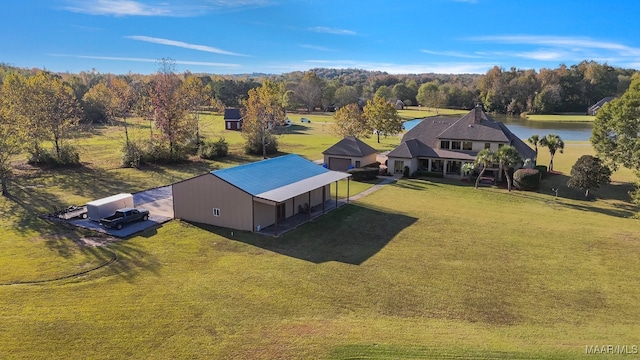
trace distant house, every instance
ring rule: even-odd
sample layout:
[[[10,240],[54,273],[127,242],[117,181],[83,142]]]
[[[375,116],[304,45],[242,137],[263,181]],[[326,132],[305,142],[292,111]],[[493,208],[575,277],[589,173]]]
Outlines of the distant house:
[[[595,116],[600,108],[605,104],[609,102],[615,98],[613,97],[606,97],[591,106],[587,109],[587,114],[590,115]]]
[[[487,148],[495,152],[500,146],[510,145],[515,147],[523,159],[535,158],[535,152],[525,143],[510,131],[503,123],[496,121],[483,111],[480,105],[460,118],[441,116],[426,118],[405,134],[400,145],[388,154],[388,172],[402,174],[405,166],[409,167],[410,174],[419,170],[440,173],[447,177],[463,177],[462,165],[474,161],[477,154],[480,150]],[[497,166],[489,170],[500,178],[501,174]]]
[[[241,115],[240,110],[236,108],[226,108],[224,114],[225,129],[230,130],[241,130],[242,126],[243,119]]]
[[[349,180],[350,174],[329,170],[297,155],[292,154],[211,172],[173,184],[172,188],[174,200],[174,214],[176,218],[194,222],[247,231],[260,232],[270,227],[275,235],[282,231],[282,224],[288,219],[301,213],[310,219],[313,213],[319,215],[332,208],[338,206],[338,198],[333,202],[330,195],[330,184],[345,179]]]
[[[403,110],[405,105],[403,101],[399,100],[397,100],[394,105],[397,110]]]
[[[329,169],[339,171],[347,171],[350,167],[357,168],[376,162],[377,152],[374,148],[353,136],[348,136],[343,139],[323,152],[324,158],[324,162]]]

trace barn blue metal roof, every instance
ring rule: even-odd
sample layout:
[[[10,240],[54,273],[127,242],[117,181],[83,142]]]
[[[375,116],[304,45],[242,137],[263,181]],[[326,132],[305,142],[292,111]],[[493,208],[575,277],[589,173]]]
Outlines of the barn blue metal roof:
[[[216,176],[252,195],[256,195],[282,187],[312,177],[331,171],[310,161],[298,155],[292,154],[282,156],[242,165],[230,168],[212,171],[211,174]]]

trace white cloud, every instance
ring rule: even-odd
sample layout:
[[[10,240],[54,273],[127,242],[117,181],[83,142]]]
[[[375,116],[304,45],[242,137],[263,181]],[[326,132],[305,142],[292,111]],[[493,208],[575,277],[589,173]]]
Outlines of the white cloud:
[[[312,27],[308,29],[309,31],[321,33],[325,33],[339,35],[356,35],[356,32],[350,30],[334,28],[317,26],[319,27]]]
[[[615,51],[626,56],[640,56],[640,49],[631,47],[615,42],[600,41],[592,39],[588,37],[574,37],[552,36],[522,35],[503,35],[501,36],[488,36],[472,37],[468,39],[472,41],[510,44],[533,45],[550,46],[567,49],[573,51],[584,51],[590,49],[608,50]]]
[[[86,55],[55,54],[45,54],[49,56],[60,57],[66,57],[82,59],[102,60],[113,61],[138,62],[152,63],[156,63],[158,59],[145,58],[125,57],[102,56]],[[229,63],[207,62],[184,60],[175,60],[175,64],[186,65],[208,66],[211,67],[223,67],[236,68],[242,66],[238,64]]]
[[[481,58],[485,57],[480,54],[468,54],[460,52],[450,51],[439,51],[425,50],[421,50],[421,52],[428,54],[440,56],[454,57],[463,58]]]
[[[187,43],[179,41],[172,40],[152,37],[135,35],[136,36],[125,36],[125,38],[152,43],[189,49],[206,52],[220,54],[224,55],[239,56],[248,56],[220,49],[204,45],[192,44]]]
[[[561,51],[545,50],[537,50],[535,51],[529,51],[513,53],[514,56],[523,58],[528,59],[543,61],[555,61],[565,59],[569,57],[567,53]]]
[[[313,45],[305,44],[301,44],[300,47],[313,50],[329,52],[333,52],[336,51],[336,50],[322,46]]]
[[[158,1],[146,2],[138,0],[66,0],[70,5],[65,7],[65,9],[73,12],[95,15],[118,16],[152,16],[181,17],[196,16],[208,13],[214,11],[226,11],[243,8],[265,6],[270,4],[270,0],[239,0],[235,1],[227,0],[210,0],[203,2],[199,0],[181,1]]]

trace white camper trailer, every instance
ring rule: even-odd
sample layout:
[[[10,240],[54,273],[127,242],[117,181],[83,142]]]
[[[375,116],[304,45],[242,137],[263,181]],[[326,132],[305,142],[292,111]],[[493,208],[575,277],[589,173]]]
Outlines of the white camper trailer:
[[[87,212],[89,220],[98,221],[102,218],[112,215],[117,209],[134,207],[133,197],[132,194],[123,193],[100,199],[87,203]]]

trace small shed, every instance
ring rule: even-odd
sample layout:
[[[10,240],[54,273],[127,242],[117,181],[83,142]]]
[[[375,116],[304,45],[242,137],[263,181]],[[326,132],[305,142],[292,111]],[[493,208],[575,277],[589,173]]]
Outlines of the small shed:
[[[122,193],[116,195],[92,201],[86,204],[88,218],[94,221],[98,221],[102,218],[113,214],[118,209],[130,207],[134,207],[133,194]]]
[[[358,168],[376,162],[377,152],[374,148],[353,136],[348,136],[343,139],[323,152],[324,158],[324,162],[329,169],[339,171],[346,171],[350,168]]]
[[[238,131],[242,129],[242,124],[243,120],[239,109],[235,108],[227,108],[224,113],[225,129],[228,130],[234,130]]]

